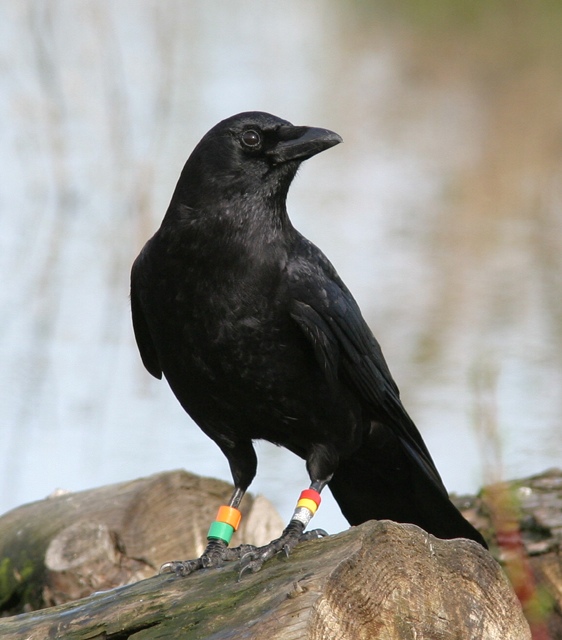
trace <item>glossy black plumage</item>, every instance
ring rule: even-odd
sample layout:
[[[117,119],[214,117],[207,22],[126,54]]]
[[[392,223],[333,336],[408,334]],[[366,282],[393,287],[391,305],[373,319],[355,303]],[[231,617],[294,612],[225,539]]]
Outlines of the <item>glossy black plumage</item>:
[[[354,299],[323,253],[294,229],[288,217],[285,204],[289,186],[303,160],[342,141],[333,131],[295,126],[270,114],[247,112],[220,122],[201,140],[186,163],[161,227],[145,246],[132,267],[131,298],[135,335],[145,368],[155,377],[165,376],[178,400],[204,432],[218,444],[230,462],[235,487],[245,492],[255,475],[257,463],[252,441],[259,438],[284,446],[305,460],[311,481],[327,482],[346,518],[354,525],[376,517],[414,523],[441,538],[466,537],[485,544],[481,536],[453,506],[423,440],[405,410],[379,346],[365,322]]]

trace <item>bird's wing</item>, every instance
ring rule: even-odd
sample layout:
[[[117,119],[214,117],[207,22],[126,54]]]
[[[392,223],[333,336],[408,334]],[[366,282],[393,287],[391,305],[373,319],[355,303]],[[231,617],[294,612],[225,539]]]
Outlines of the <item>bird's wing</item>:
[[[392,377],[379,345],[365,321],[355,300],[327,258],[314,245],[303,240],[296,257],[291,261],[288,271],[291,299],[291,315],[313,346],[316,357],[330,384],[342,379],[357,392],[372,411],[373,417],[392,426],[408,454],[416,461],[435,484],[445,491],[442,481],[419,431],[405,410],[400,400],[398,388]]]
[[[139,292],[139,282],[142,278],[142,273],[141,254],[134,263],[131,273],[131,295],[130,293],[133,328],[136,340],[143,364],[150,374],[159,379],[162,379],[162,368],[157,353],[141,303]]]

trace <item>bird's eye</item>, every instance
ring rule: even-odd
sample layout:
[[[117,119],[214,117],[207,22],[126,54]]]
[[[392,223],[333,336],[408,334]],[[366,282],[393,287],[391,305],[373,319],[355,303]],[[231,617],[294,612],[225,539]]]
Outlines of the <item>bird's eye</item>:
[[[242,143],[245,147],[250,149],[254,149],[258,148],[261,144],[262,138],[259,132],[255,130],[251,129],[243,132],[241,139]]]

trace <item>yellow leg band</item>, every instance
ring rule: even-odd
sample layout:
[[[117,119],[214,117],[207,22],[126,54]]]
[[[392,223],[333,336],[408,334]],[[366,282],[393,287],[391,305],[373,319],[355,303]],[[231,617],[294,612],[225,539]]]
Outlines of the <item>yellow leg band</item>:
[[[318,507],[316,503],[312,500],[308,498],[300,498],[297,503],[297,507],[302,507],[306,508],[311,511],[312,515],[316,513]]]

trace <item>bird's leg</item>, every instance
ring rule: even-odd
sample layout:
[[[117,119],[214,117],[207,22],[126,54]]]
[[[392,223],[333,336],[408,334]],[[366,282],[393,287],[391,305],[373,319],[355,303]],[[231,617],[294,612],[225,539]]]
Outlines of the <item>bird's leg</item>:
[[[328,535],[324,530],[317,529],[304,533],[305,529],[314,515],[321,501],[320,493],[329,480],[311,482],[310,488],[302,492],[290,521],[279,538],[262,547],[256,548],[247,552],[241,559],[241,567],[240,576],[248,572],[256,572],[260,570],[265,562],[282,550],[288,556],[294,547],[300,542],[318,538]]]
[[[175,573],[180,576],[185,576],[200,569],[221,566],[224,562],[238,559],[244,554],[256,548],[251,545],[244,545],[229,550],[228,545],[234,532],[238,528],[241,518],[241,514],[238,507],[245,493],[241,488],[235,488],[228,505],[224,505],[219,508],[216,519],[211,525],[207,537],[208,543],[206,549],[199,558],[192,560],[167,562],[161,566],[160,573]]]

